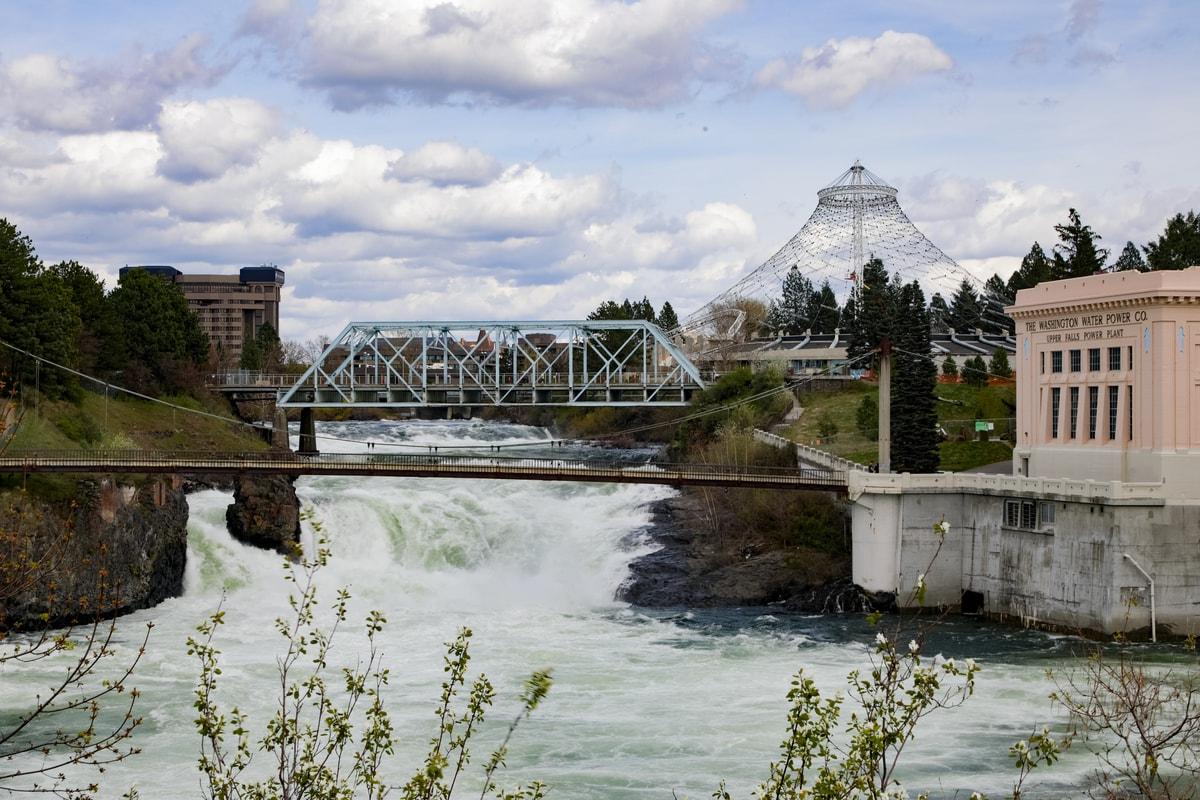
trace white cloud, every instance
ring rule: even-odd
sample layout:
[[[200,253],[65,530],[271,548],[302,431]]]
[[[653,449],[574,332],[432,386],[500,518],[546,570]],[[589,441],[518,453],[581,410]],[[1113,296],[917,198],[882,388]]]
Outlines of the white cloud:
[[[519,3],[496,0],[322,0],[309,22],[303,69],[310,83],[327,89],[335,106],[344,109],[394,101],[404,95],[432,102],[461,98],[507,103],[589,106],[656,107],[685,98],[696,80],[707,75],[724,56],[699,40],[704,25],[740,5],[741,0],[530,0]]]
[[[712,297],[743,270],[758,241],[751,214],[731,203],[709,202],[669,219],[648,199],[628,197],[615,173],[557,174],[530,163],[502,164],[485,152],[446,142],[431,142],[409,151],[319,137],[304,130],[278,131],[268,110],[233,97],[198,103],[173,103],[164,108],[159,129],[64,136],[22,134],[18,159],[0,148],[0,196],[7,198],[6,214],[33,236],[45,259],[76,258],[110,277],[125,263],[171,263],[189,271],[213,271],[271,260],[289,271],[282,332],[293,338],[334,331],[349,319],[368,317],[569,317],[585,314],[605,298],[647,294],[657,302],[669,299],[682,313]],[[243,138],[225,129],[254,128]],[[0,142],[12,138],[0,128]]]
[[[455,142],[436,141],[429,142],[391,162],[386,173],[387,177],[399,180],[425,180],[438,185],[460,184],[467,185],[478,185],[492,180],[502,171],[496,159],[475,148],[467,148]]]
[[[923,75],[950,70],[954,61],[925,35],[888,30],[875,39],[853,37],[840,40],[831,39],[818,48],[807,48],[795,59],[775,59],[760,69],[755,77],[755,84],[762,88],[774,88],[799,96],[814,107],[835,108],[847,106],[863,93],[873,88],[882,90],[906,84]]]
[[[159,136],[166,155],[158,167],[165,176],[178,180],[189,181],[216,177],[233,166],[251,162],[267,139],[276,133],[278,125],[277,113],[254,100],[243,98],[218,98],[206,101],[169,102],[164,104],[158,119]]]
[[[108,61],[92,63],[68,60],[45,54],[32,54],[0,65],[0,119],[26,130],[45,130],[80,133],[145,128],[158,115],[160,103],[181,88],[212,85],[227,72],[228,66],[209,66],[201,56],[208,40],[200,35],[191,35],[167,50],[145,54],[135,50]]]
[[[983,279],[997,271],[1004,278],[1018,266],[1021,258],[1037,240],[1048,253],[1055,241],[1053,226],[1064,219],[1068,208],[1077,201],[1072,193],[1041,184],[1028,185],[1010,180],[989,180],[932,174],[905,183],[900,200],[908,215],[927,237],[953,258]],[[979,274],[982,269],[991,270],[986,274]]]

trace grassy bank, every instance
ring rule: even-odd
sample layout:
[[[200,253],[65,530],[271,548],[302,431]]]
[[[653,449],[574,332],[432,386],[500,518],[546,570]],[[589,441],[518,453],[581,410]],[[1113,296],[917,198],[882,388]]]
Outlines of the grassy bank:
[[[1015,413],[1015,389],[1012,383],[975,387],[964,384],[938,384],[936,391],[939,401],[937,405],[939,423],[949,435],[940,445],[942,470],[958,471],[1010,459],[1012,447],[1008,442],[996,439],[1009,431],[1009,420]],[[877,443],[859,430],[856,421],[857,411],[866,397],[878,402],[878,385],[856,380],[837,390],[806,392],[799,397],[804,410],[803,416],[780,433],[796,441],[817,446],[846,458],[868,464],[877,461]],[[974,427],[976,419],[994,421],[993,441],[975,441]],[[829,422],[836,432],[829,436]]]
[[[6,446],[7,454],[31,450],[80,450],[137,449],[171,451],[263,451],[269,447],[258,433],[235,419],[221,398],[168,397],[163,399],[182,407],[207,412],[223,419],[216,419],[169,408],[160,404],[136,399],[116,399],[85,392],[77,403],[66,400],[29,402],[21,419]],[[70,499],[75,483],[75,476],[44,474],[30,477],[25,484],[30,491],[48,500]],[[0,477],[0,488],[11,488],[22,485],[19,476]]]

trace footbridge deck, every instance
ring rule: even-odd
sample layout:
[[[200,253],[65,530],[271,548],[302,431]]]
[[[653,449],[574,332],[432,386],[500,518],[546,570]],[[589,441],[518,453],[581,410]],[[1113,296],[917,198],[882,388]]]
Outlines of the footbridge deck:
[[[284,452],[249,453],[122,451],[15,452],[0,457],[0,473],[31,474],[37,473],[232,474],[332,475],[524,480],[712,486],[846,492],[846,474],[825,469],[752,467],[724,465],[680,464],[605,465],[578,459],[537,458],[479,455],[401,454],[324,454],[308,456]]]

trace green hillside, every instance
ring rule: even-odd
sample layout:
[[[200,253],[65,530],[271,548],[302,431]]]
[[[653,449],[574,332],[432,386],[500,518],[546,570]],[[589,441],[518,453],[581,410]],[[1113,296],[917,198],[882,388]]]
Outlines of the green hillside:
[[[1010,459],[1012,446],[1007,440],[1015,407],[1015,386],[1010,383],[979,387],[962,384],[938,384],[936,391],[940,401],[937,406],[939,423],[948,435],[941,444],[941,470],[957,471]],[[817,446],[841,456],[866,464],[877,461],[877,444],[857,429],[856,413],[866,397],[878,402],[877,384],[856,380],[835,390],[807,392],[799,396],[804,412],[800,419],[779,432],[798,442]],[[991,420],[995,427],[991,441],[975,441],[975,420]]]

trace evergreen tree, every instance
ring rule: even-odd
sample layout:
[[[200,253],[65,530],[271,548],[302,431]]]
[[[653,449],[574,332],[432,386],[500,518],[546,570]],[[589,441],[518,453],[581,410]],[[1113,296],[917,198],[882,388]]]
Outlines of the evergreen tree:
[[[936,471],[940,461],[935,392],[938,368],[930,357],[929,320],[923,293],[918,283],[914,281],[902,287],[895,301],[896,312],[893,333],[894,348],[891,393],[892,469],[897,472],[927,473]]]
[[[77,309],[66,286],[56,274],[45,269],[36,254],[32,240],[5,219],[0,218],[0,340],[61,364],[72,366],[76,363],[76,346],[80,323]],[[0,355],[0,364],[4,364],[10,377],[22,381],[28,388],[38,384],[47,396],[56,397],[75,382],[64,372],[50,368],[39,368],[33,359],[6,349]]]
[[[940,293],[935,292],[930,301],[929,312],[931,324],[931,330],[941,333],[949,332],[950,326],[950,310],[945,300]]]
[[[1157,240],[1146,245],[1145,250],[1149,270],[1167,270],[1180,269],[1200,265],[1200,218],[1195,211],[1189,211],[1186,216],[1181,213],[1176,215],[1169,220],[1164,231]]]
[[[282,369],[282,346],[278,335],[274,327],[269,323],[265,323],[259,327],[255,337],[255,343],[261,355],[262,369],[268,372],[277,373]]]
[[[679,326],[679,319],[669,301],[664,303],[657,317],[656,324],[665,331],[671,331]]]
[[[1111,271],[1117,272],[1122,271],[1137,271],[1142,272],[1147,270],[1146,264],[1138,247],[1132,241],[1128,241],[1111,268]]]
[[[81,326],[77,339],[78,369],[89,374],[108,374],[121,368],[124,361],[119,322],[115,317],[111,305],[107,302],[104,283],[94,272],[75,261],[64,261],[50,266],[49,270],[61,280],[78,312]]]
[[[1015,299],[1017,290],[1031,288],[1043,282],[1055,279],[1053,264],[1046,256],[1041,244],[1035,241],[1030,251],[1022,260],[1020,267],[1010,278],[1007,284],[1008,294]]]
[[[792,335],[802,334],[809,326],[809,311],[814,290],[810,280],[803,275],[797,267],[793,266],[783,282],[782,295],[779,305],[785,334]]]
[[[209,357],[209,339],[177,286],[143,270],[130,270],[120,278],[119,284],[108,297],[115,316],[120,322],[124,349],[127,359],[125,367],[127,373],[132,372],[135,380],[130,381],[152,390],[175,392],[188,388],[187,383],[194,378],[187,372],[204,365]]]
[[[1010,367],[1006,350],[1002,348],[996,348],[988,365],[988,370],[992,375],[1003,378],[1008,378],[1012,376],[1012,371]]]
[[[254,371],[261,371],[264,367],[264,356],[257,340],[253,337],[249,337],[244,341],[239,362],[239,369]]]
[[[959,372],[957,363],[952,355],[947,355],[943,362],[942,361],[941,370],[943,375],[950,378],[957,379]]]
[[[850,344],[848,350],[849,357],[853,358],[876,349],[883,339],[891,335],[896,305],[888,273],[882,261],[877,258],[873,258],[864,265],[860,285],[860,307],[853,309]]]
[[[1004,281],[997,274],[993,274],[985,283],[980,299],[983,323],[981,327],[987,332],[1002,334],[1011,334],[1015,332],[1015,321],[1005,313],[1004,309],[1013,303],[1014,299],[1010,293]]]
[[[977,355],[965,361],[961,371],[962,379],[967,385],[979,388],[987,385],[988,373],[987,366],[981,356]]]
[[[768,334],[773,336],[780,333],[785,329],[784,320],[782,311],[778,302],[773,299],[769,305],[763,323],[765,326]]]
[[[815,334],[831,334],[839,326],[839,314],[836,297],[828,281],[826,279],[819,289],[812,292],[805,313],[808,329]]]
[[[968,280],[963,278],[950,303],[950,324],[952,329],[960,333],[973,331],[981,325],[982,319],[982,310],[979,296]]]
[[[1098,248],[1096,244],[1102,237],[1083,223],[1076,209],[1070,208],[1068,223],[1054,226],[1061,243],[1055,247],[1055,264],[1058,277],[1084,277],[1103,271],[1109,253],[1108,249]]]

